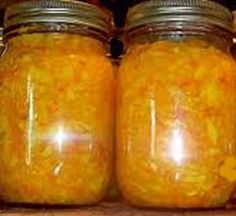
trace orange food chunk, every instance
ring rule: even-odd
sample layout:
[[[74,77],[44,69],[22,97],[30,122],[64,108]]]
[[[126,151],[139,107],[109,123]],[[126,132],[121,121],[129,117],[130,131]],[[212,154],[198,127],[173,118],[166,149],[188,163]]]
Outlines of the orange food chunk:
[[[135,43],[130,46],[123,60],[118,76],[118,90],[117,139],[117,158],[118,179],[125,198],[134,205],[150,207],[192,208],[205,207],[217,207],[223,205],[229,198],[235,186],[235,175],[236,169],[235,164],[228,166],[227,158],[235,158],[236,114],[236,66],[232,56],[210,43],[195,39],[190,40],[174,41],[165,40],[148,43]]]
[[[7,52],[1,60],[0,77],[0,128],[1,140],[0,151],[3,156],[0,160],[0,194],[2,199],[7,202],[46,204],[90,204],[100,201],[104,195],[108,186],[111,173],[112,161],[112,151],[114,136],[113,126],[114,106],[113,99],[114,75],[112,65],[106,57],[106,51],[101,41],[86,36],[60,33],[42,33],[20,35],[9,40]]]

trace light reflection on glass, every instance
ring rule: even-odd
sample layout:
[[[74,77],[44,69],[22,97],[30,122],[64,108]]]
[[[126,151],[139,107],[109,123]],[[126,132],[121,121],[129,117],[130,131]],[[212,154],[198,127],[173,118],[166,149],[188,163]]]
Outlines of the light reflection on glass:
[[[63,166],[63,165],[62,161],[59,165],[58,164],[54,170],[53,174],[56,176],[58,176],[60,173]]]
[[[54,141],[57,145],[59,152],[62,152],[64,142],[68,140],[68,137],[65,131],[64,132],[64,128],[63,125],[59,125],[57,131],[54,135],[53,141],[54,139]]]
[[[27,123],[28,121],[27,132],[27,146],[26,163],[28,165],[30,165],[32,161],[32,147],[33,143],[34,127],[34,117],[35,113],[34,108],[34,87],[31,76],[29,74],[27,81],[27,98],[28,114],[28,118]]]
[[[63,123],[60,123],[53,127],[55,128],[52,133],[52,130],[48,135],[43,137],[43,140],[47,140],[48,141],[52,144],[55,145],[59,152],[62,153],[63,149],[66,146],[64,145],[69,145],[72,143],[76,143],[80,145],[86,145],[89,151],[91,151],[93,147],[94,141],[94,137],[89,134],[76,133],[69,130],[71,129],[65,127]]]
[[[172,132],[170,144],[170,155],[173,160],[179,165],[181,165],[183,161],[184,157],[184,142],[182,134],[180,128],[175,128]]]
[[[150,153],[152,157],[155,157],[156,151],[156,114],[155,99],[153,96],[150,100],[150,116],[151,120],[150,125],[151,123],[150,127],[151,131],[150,130],[151,146]]]

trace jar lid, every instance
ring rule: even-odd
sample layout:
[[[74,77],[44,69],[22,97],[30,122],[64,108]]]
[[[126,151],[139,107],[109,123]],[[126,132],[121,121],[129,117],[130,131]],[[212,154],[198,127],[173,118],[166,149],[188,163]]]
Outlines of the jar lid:
[[[24,24],[37,23],[61,23],[70,24],[81,25],[94,28],[108,34],[110,30],[110,23],[109,18],[102,10],[95,6],[84,2],[80,2],[72,0],[32,0],[14,4],[6,9],[5,18],[5,30],[10,29],[16,26]]]
[[[149,0],[136,5],[131,8],[128,14],[127,26],[129,30],[139,26],[151,23],[176,22],[188,22],[205,23],[215,25],[223,28],[227,30],[232,31],[232,20],[233,20],[231,12],[225,7],[215,2],[207,0],[181,0],[177,1],[169,0]]]

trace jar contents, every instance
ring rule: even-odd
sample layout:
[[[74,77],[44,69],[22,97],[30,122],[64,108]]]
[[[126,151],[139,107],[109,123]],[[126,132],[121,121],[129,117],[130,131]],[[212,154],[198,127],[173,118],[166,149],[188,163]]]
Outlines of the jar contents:
[[[106,52],[101,41],[88,36],[62,33],[37,33],[35,34],[25,34],[12,38],[8,42],[8,49],[1,62],[0,73],[0,130],[1,138],[0,153],[5,156],[0,158],[0,190],[1,198],[7,202],[46,204],[92,204],[101,200],[105,194],[109,183],[112,166],[112,149],[114,137],[113,128],[114,105],[113,100],[114,75],[111,63],[106,56]]]
[[[166,39],[152,42],[134,43],[130,46],[122,62],[118,80],[117,151],[118,156],[117,165],[119,182],[124,196],[133,205],[152,207],[176,207],[181,208],[218,207],[225,203],[229,198],[235,187],[236,177],[235,125],[236,113],[236,96],[235,92],[236,66],[232,57],[212,43],[202,40],[195,39],[165,40]]]

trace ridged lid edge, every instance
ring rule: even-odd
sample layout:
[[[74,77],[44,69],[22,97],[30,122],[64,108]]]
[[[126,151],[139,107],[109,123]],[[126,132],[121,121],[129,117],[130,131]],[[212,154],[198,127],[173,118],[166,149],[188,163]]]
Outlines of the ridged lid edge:
[[[29,1],[20,2],[10,6],[6,9],[5,18],[5,27],[8,27],[19,21],[24,17],[23,21],[27,19],[24,18],[28,17],[30,23],[30,17],[33,16],[32,20],[36,20],[40,21],[40,19],[35,19],[36,16],[40,17],[40,13],[45,14],[52,18],[54,17],[56,22],[56,20],[62,20],[64,17],[73,15],[73,19],[64,19],[67,20],[73,20],[77,21],[81,18],[84,19],[88,19],[85,25],[90,23],[94,27],[99,29],[105,32],[109,32],[110,25],[109,16],[104,13],[101,9],[94,5],[89,4],[84,2],[80,2],[71,0],[70,1],[62,0],[35,0]],[[42,21],[45,21],[45,17]],[[49,19],[49,23],[52,19]],[[74,22],[77,23],[79,22]]]
[[[177,1],[167,0],[149,0],[138,4],[134,6],[129,10],[127,18],[128,28],[133,28],[131,27],[136,26],[135,23],[136,22],[140,24],[142,23],[142,19],[147,21],[148,17],[152,17],[152,21],[154,16],[166,16],[167,22],[170,15],[172,20],[174,16],[179,19],[181,16],[187,15],[188,17],[193,16],[198,17],[205,16],[211,17],[218,20],[218,22],[221,22],[221,26],[225,26],[228,30],[232,27],[232,23],[233,17],[231,12],[225,7],[215,2],[208,0],[181,0]]]

